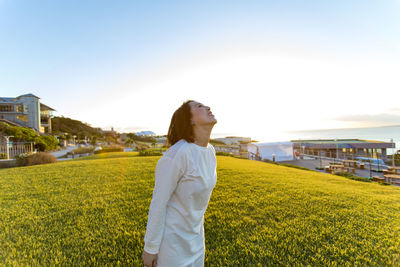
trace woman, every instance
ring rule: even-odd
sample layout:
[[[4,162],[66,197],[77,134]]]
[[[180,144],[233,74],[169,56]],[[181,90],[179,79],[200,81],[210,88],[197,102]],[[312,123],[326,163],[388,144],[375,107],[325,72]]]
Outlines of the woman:
[[[192,100],[187,100],[173,114],[169,128],[167,139],[171,146],[158,161],[155,172],[155,184],[148,217],[146,233],[144,239],[144,250],[142,256],[145,266],[153,267],[204,266],[205,247],[204,232],[204,214],[207,208],[209,200],[217,179],[215,149],[209,142],[212,129],[217,122],[209,107]]]

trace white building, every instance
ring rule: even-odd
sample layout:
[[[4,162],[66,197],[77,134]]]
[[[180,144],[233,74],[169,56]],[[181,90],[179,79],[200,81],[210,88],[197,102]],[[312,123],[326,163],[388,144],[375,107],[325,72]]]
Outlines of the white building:
[[[254,158],[262,160],[267,159],[272,160],[275,155],[275,162],[282,161],[287,161],[294,160],[293,143],[289,141],[282,141],[284,142],[279,142],[257,143],[251,143],[247,145],[248,153],[248,157],[252,159]]]
[[[220,138],[213,138],[213,140],[221,141],[225,143],[227,145],[239,145],[240,143],[240,141],[245,142],[251,142],[251,137],[243,137],[227,136],[228,137]]]
[[[54,109],[44,104],[40,103],[40,98],[32,94],[26,94],[14,98],[4,97],[0,97],[0,120],[13,123],[24,127],[28,127],[33,129],[40,133],[51,133],[51,117],[53,117],[53,113]]]

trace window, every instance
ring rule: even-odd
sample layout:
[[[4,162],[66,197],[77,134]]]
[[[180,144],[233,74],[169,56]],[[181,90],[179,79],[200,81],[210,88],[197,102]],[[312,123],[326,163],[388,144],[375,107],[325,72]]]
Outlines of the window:
[[[18,114],[17,119],[25,122],[28,122],[28,116],[26,115],[19,115]]]
[[[14,112],[14,106],[12,105],[0,105],[0,112]]]
[[[22,104],[18,104],[20,105],[17,105],[17,112],[23,112],[24,111],[23,107],[24,108]]]

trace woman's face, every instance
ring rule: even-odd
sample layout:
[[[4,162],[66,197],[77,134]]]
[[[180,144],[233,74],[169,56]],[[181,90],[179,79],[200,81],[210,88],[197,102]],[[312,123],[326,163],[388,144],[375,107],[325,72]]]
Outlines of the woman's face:
[[[192,120],[195,124],[196,125],[213,124],[217,123],[217,121],[213,114],[208,106],[206,106],[199,102],[194,101],[189,103],[191,110],[192,116]]]

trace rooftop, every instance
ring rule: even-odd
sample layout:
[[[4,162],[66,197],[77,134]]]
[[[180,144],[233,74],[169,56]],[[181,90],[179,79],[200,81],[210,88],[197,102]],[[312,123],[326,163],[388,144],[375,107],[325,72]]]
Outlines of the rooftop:
[[[30,93],[28,94],[26,94],[18,96],[17,98],[22,97],[35,97],[39,99],[40,99],[40,98]]]
[[[13,103],[17,102],[15,98],[4,97],[0,97],[0,103]]]
[[[40,103],[40,109],[43,110],[47,110],[56,111],[56,110],[42,103]]]

